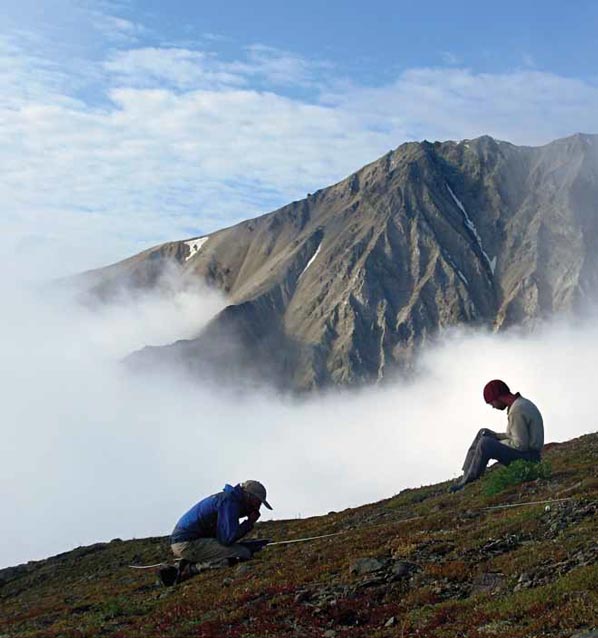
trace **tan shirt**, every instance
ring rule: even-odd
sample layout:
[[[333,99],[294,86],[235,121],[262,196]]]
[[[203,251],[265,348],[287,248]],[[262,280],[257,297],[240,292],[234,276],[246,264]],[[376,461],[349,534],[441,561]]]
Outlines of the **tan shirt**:
[[[508,409],[508,424],[506,433],[500,436],[501,442],[505,444],[523,451],[541,451],[544,443],[544,435],[543,420],[540,412],[533,402],[523,397],[519,396]]]

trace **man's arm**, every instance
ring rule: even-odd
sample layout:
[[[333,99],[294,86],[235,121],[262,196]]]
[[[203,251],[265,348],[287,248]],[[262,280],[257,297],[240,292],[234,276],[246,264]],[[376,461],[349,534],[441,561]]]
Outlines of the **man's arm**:
[[[219,542],[226,546],[230,545],[236,541],[239,537],[240,526],[239,523],[239,503],[231,499],[225,499],[220,506],[218,510],[217,521],[217,533],[216,537]]]
[[[487,428],[483,428],[480,432],[483,436],[486,436],[494,438],[499,440],[504,439],[509,437],[506,433],[498,433],[492,430]]]
[[[237,540],[241,539],[243,537],[249,533],[253,528],[256,521],[260,518],[260,514],[259,510],[255,510],[250,513],[245,521],[239,525]]]
[[[239,524],[239,504],[231,500],[227,500],[222,505],[218,513],[217,536],[217,540],[224,545],[230,545],[246,535],[253,529],[255,523],[261,515],[259,511],[251,512],[247,518],[243,523]]]

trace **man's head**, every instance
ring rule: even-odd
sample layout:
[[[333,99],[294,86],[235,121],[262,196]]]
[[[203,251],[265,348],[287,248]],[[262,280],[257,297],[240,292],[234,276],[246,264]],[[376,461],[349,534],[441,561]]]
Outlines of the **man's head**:
[[[512,396],[509,388],[505,382],[501,380],[493,380],[488,382],[484,388],[483,393],[484,399],[486,403],[491,405],[494,409],[505,410],[510,404],[507,400]]]
[[[265,488],[262,483],[254,480],[249,480],[242,483],[241,484],[247,503],[250,507],[250,509],[259,510],[259,508],[262,504],[268,509],[272,510],[272,508],[266,499],[267,494]]]

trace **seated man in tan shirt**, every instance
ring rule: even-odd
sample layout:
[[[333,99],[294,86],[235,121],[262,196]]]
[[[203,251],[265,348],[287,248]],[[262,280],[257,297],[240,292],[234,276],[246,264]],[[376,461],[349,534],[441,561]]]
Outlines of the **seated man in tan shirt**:
[[[463,467],[463,476],[449,488],[452,493],[463,488],[466,484],[479,478],[484,472],[490,459],[494,459],[505,465],[519,459],[539,462],[544,440],[543,419],[537,407],[530,401],[518,393],[513,394],[505,382],[496,379],[486,384],[483,393],[486,403],[499,410],[508,410],[508,425],[505,433],[496,433],[485,428],[479,431],[468,452]]]

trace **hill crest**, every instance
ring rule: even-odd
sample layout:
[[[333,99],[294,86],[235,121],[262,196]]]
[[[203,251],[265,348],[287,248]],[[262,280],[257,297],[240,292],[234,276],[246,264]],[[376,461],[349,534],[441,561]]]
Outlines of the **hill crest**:
[[[107,636],[130,638],[152,635],[217,637],[286,636],[390,637],[398,635],[437,638],[461,635],[473,638],[496,635],[518,638],[540,636],[564,638],[598,627],[598,516],[598,476],[595,462],[598,452],[598,433],[546,447],[545,457],[554,470],[551,479],[521,484],[493,497],[483,496],[483,481],[473,484],[457,495],[446,494],[446,483],[405,490],[381,502],[313,518],[259,523],[256,536],[283,540],[342,531],[340,536],[266,549],[252,561],[234,568],[206,572],[172,589],[161,589],[151,573],[129,570],[129,563],[156,563],[168,557],[167,538],[157,538],[101,543],[0,572],[0,632],[14,637]]]

